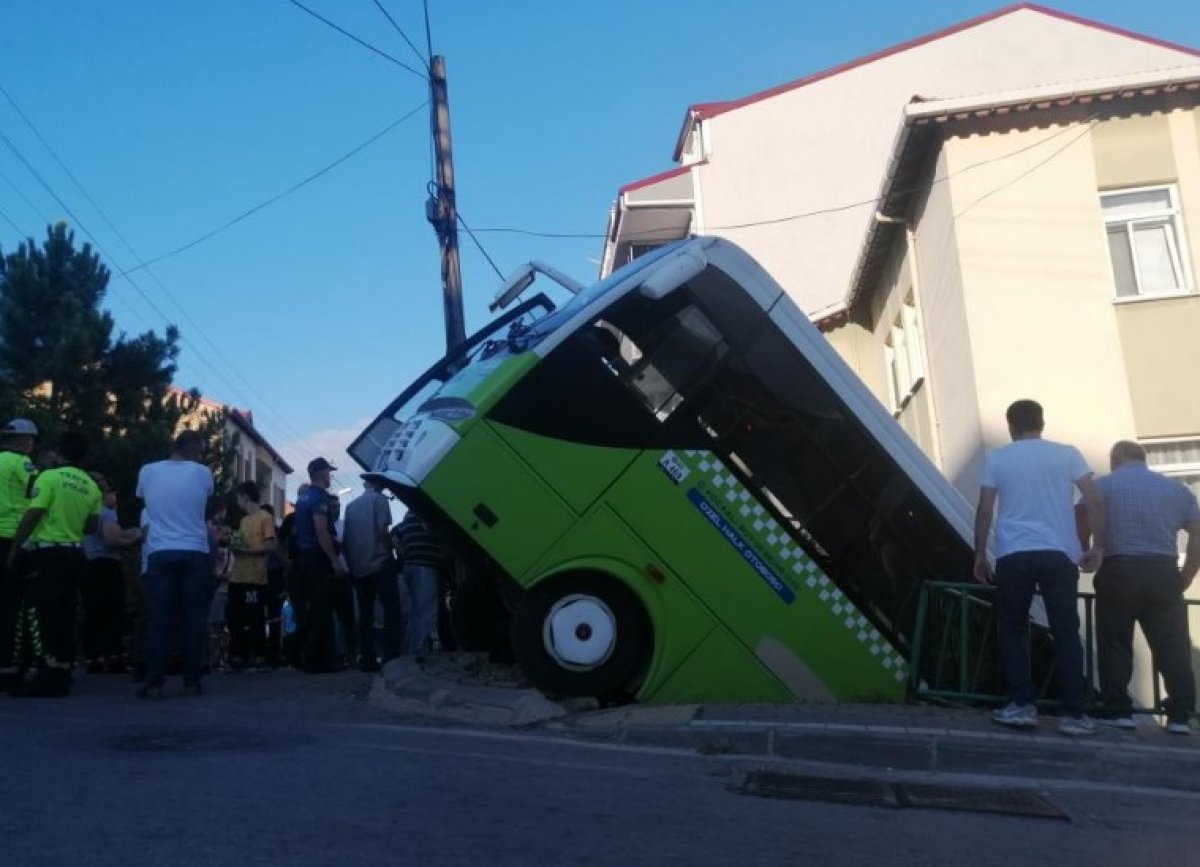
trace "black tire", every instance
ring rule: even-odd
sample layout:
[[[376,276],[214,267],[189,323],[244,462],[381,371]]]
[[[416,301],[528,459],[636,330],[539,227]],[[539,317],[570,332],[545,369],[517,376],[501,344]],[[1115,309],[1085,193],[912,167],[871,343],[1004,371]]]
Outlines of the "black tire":
[[[599,573],[568,573],[548,579],[532,588],[523,595],[515,610],[512,625],[512,643],[517,662],[530,682],[547,694],[566,696],[589,696],[606,699],[633,692],[637,680],[644,672],[649,662],[653,645],[652,628],[644,607],[634,593],[618,580]],[[615,622],[615,644],[605,660],[594,667],[584,670],[564,666],[548,651],[543,631],[548,617],[557,604],[575,595],[590,597],[603,603],[610,611]]]

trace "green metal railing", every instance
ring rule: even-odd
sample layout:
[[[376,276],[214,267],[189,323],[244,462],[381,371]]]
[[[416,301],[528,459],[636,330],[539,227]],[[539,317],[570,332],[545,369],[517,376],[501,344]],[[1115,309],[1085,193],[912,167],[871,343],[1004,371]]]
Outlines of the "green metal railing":
[[[909,692],[914,698],[1002,705],[1009,699],[1003,690],[998,651],[995,611],[990,598],[995,592],[995,587],[972,583],[926,582],[920,591],[910,661]],[[1078,592],[1078,598],[1082,607],[1085,677],[1090,689],[1095,686],[1095,592]],[[1039,704],[1053,705],[1054,665],[1049,664],[1034,672]],[[1137,708],[1138,713],[1161,713],[1161,678],[1156,670],[1153,679],[1153,708]],[[1043,631],[1034,639],[1049,643],[1049,635]],[[1033,657],[1053,658],[1047,645],[1044,652]],[[1188,606],[1200,606],[1200,600],[1184,600]]]

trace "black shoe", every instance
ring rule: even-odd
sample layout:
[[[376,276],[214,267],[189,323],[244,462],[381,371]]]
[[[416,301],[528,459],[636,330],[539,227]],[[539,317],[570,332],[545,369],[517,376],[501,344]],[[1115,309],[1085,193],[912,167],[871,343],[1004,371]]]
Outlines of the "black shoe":
[[[381,666],[377,660],[365,660],[360,663],[359,669],[360,668],[361,673],[372,674],[380,672]]]

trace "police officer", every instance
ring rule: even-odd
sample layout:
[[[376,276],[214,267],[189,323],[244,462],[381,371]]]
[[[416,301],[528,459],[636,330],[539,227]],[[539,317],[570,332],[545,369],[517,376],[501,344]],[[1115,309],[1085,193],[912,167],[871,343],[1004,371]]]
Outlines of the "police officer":
[[[19,525],[28,505],[28,496],[36,469],[30,457],[38,432],[34,423],[26,419],[19,418],[8,422],[0,431],[0,679],[11,678],[18,670],[13,664],[13,645],[14,629],[21,606],[21,584],[8,568],[8,556]]]
[[[310,487],[297,501],[291,542],[296,559],[292,590],[297,611],[298,629],[296,640],[303,669],[311,673],[338,671],[333,656],[332,616],[337,577],[346,578],[337,550],[328,490],[331,484],[331,473],[337,469],[326,458],[318,457],[308,464]]]
[[[8,552],[8,568],[14,568],[18,549],[24,548],[21,571],[28,581],[22,615],[17,628],[23,660],[32,664],[13,692],[23,696],[63,696],[69,692],[70,673],[75,654],[74,635],[77,583],[86,566],[82,545],[84,536],[96,530],[101,509],[102,492],[89,475],[78,467],[87,455],[88,439],[80,433],[66,433],[62,437],[56,450],[60,465],[42,472],[35,481],[30,502]]]

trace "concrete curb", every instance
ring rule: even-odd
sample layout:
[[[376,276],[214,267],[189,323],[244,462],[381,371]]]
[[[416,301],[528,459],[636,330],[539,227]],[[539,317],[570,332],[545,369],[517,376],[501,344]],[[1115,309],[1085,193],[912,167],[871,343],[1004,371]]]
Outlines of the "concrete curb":
[[[1200,750],[1119,743],[1096,739],[1071,739],[1053,734],[1017,734],[959,729],[830,723],[773,723],[697,719],[697,705],[678,709],[680,715],[692,714],[688,721],[672,725],[623,722],[609,725],[578,717],[550,722],[543,728],[571,738],[693,751],[699,754],[792,760],[863,769],[1000,776],[1200,792]]]
[[[991,725],[982,713],[909,706],[813,706],[637,705],[575,714],[530,688],[476,685],[427,674],[416,659],[405,657],[389,663],[373,684],[369,700],[387,711],[406,716],[420,716],[469,725],[500,728],[532,728],[564,739],[654,747],[708,755],[797,761],[862,770],[977,775],[1200,792],[1200,739],[1175,740],[1148,727],[1133,735],[1107,730],[1093,738],[1065,738],[1045,728],[1030,732],[1014,732]]]
[[[505,727],[525,727],[567,716],[567,710],[534,690],[505,687],[477,686],[459,684],[426,674],[414,657],[402,657],[387,664],[373,685],[369,697],[374,704],[395,713],[420,715],[469,724]]]

